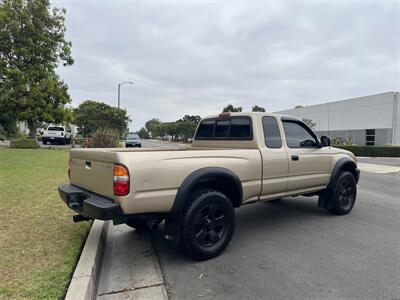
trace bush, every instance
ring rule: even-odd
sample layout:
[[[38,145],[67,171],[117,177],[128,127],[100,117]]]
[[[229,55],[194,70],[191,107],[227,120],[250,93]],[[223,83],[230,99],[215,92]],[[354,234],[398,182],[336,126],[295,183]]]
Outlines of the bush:
[[[13,148],[31,149],[35,149],[40,148],[40,147],[37,141],[31,138],[23,137],[15,140],[11,140],[10,147]]]
[[[333,147],[335,147],[350,151],[355,155],[357,156],[378,157],[400,157],[400,147],[392,146],[372,146],[342,145],[336,145]]]
[[[118,146],[118,134],[116,131],[108,129],[100,129],[102,130],[97,130],[93,136],[92,141],[92,146],[95,148],[113,148]]]

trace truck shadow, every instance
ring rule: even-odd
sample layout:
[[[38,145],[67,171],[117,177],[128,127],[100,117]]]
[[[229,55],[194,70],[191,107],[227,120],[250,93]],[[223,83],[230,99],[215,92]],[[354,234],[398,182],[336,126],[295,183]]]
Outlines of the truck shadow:
[[[286,198],[276,201],[264,202],[260,202],[243,206],[236,210],[236,226],[234,235],[232,240],[226,251],[235,246],[235,244],[242,245],[267,236],[282,234],[287,232],[296,235],[296,231],[302,232],[302,226],[317,226],[322,220],[333,217],[325,211],[317,207],[317,197],[294,197],[292,198]],[[152,231],[152,240],[158,254],[168,260],[176,260],[182,263],[193,263],[193,261],[185,257],[174,242],[164,239],[163,234],[163,222],[156,230]]]

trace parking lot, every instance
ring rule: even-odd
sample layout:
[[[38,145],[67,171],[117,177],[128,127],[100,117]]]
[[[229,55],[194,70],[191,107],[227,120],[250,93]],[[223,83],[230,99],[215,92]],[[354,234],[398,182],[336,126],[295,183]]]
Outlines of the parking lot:
[[[279,201],[247,205],[236,210],[236,231],[230,244],[222,255],[214,259],[202,262],[195,262],[184,257],[173,243],[163,238],[162,225],[149,236],[137,237],[133,230],[124,225],[115,226],[111,235],[111,245],[107,250],[99,290],[101,298],[123,299],[130,297],[128,290],[140,291],[148,278],[148,269],[135,269],[139,260],[149,260],[151,264],[159,264],[170,299],[258,299],[262,298],[277,299],[396,299],[400,297],[400,172],[400,159],[359,158],[361,174],[356,205],[351,213],[345,216],[333,216],[317,208],[317,197],[286,198]],[[178,147],[172,144],[151,141],[145,146]],[[156,289],[161,285],[160,278],[153,278],[152,288]]]

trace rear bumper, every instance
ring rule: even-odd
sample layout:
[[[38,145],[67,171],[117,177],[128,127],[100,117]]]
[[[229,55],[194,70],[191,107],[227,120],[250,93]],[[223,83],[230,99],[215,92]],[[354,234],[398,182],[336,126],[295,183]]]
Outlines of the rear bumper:
[[[64,137],[54,136],[45,136],[47,137],[42,137],[42,140],[45,141],[63,141],[68,138]]]
[[[67,184],[59,186],[58,190],[61,198],[67,205],[68,207],[84,217],[89,219],[112,220],[116,224],[120,224],[126,222],[127,216],[123,214],[118,204],[117,204],[110,199],[105,197],[100,196],[95,194],[73,185]]]
[[[126,145],[125,143],[126,147],[141,147],[141,143],[126,143]]]

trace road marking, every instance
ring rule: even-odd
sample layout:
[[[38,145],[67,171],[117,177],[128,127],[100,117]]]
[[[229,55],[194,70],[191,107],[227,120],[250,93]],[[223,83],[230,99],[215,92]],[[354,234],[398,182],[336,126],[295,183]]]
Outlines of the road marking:
[[[366,172],[382,174],[387,173],[395,173],[400,172],[400,167],[385,165],[372,164],[368,163],[363,163],[359,162],[357,165],[360,170]]]

